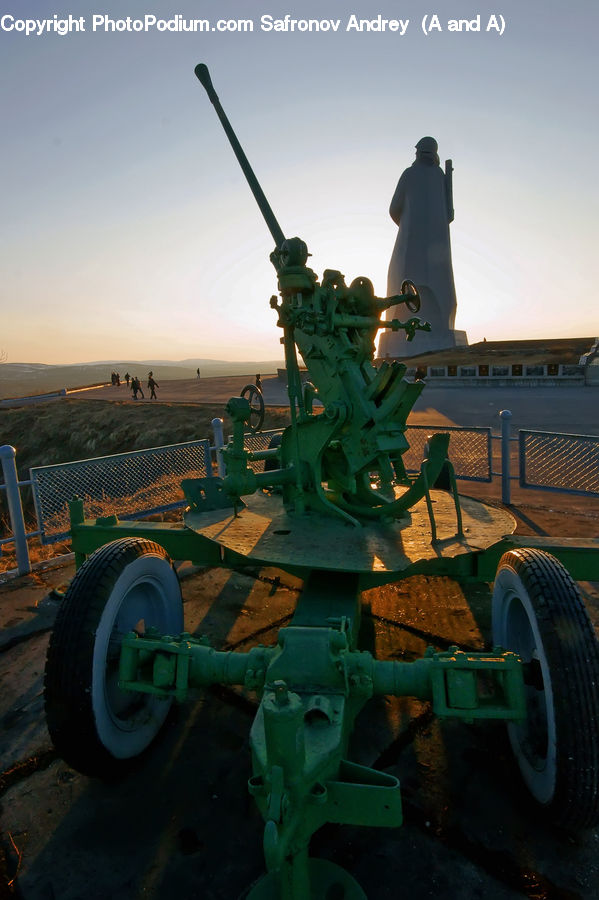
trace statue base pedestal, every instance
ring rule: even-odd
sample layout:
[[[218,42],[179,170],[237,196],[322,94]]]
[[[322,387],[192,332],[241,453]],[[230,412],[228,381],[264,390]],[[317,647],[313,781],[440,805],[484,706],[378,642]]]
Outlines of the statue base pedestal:
[[[437,333],[417,331],[413,341],[408,342],[403,332],[384,332],[380,338],[377,357],[382,361],[386,358],[403,359],[434,351],[449,349],[455,347],[464,347],[469,345],[466,332],[462,330],[448,329],[441,334]]]

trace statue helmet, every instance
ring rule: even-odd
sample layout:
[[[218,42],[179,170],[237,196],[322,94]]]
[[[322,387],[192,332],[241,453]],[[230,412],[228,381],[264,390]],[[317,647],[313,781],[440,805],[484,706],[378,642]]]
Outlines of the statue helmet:
[[[424,136],[426,137],[421,138],[415,146],[416,150],[420,152],[431,153],[436,154],[438,151],[438,146],[437,141],[433,138],[429,136]]]

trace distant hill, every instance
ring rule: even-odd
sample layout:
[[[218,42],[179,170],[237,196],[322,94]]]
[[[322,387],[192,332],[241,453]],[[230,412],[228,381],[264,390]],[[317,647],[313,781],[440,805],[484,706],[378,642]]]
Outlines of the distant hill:
[[[275,367],[269,373],[264,369],[265,374],[271,374],[282,364],[282,360],[250,361],[232,361],[207,358],[188,358],[183,360],[157,359],[146,359],[124,362],[120,359],[96,360],[80,365],[118,367],[128,366],[147,367],[157,366],[183,368],[191,369],[195,372],[198,367],[206,369],[206,375],[210,374],[208,370],[217,370],[223,374],[243,374],[252,371],[251,367],[258,365]]]
[[[122,377],[128,372],[143,379],[151,369],[158,381],[165,381],[196,377],[196,369],[200,368],[202,378],[247,374],[253,377],[256,373],[271,374],[284,364],[279,360],[244,361],[240,362],[197,358],[179,361],[167,360],[110,360],[68,365],[50,365],[38,363],[0,363],[0,399],[24,396],[109,382],[112,371],[118,371]]]

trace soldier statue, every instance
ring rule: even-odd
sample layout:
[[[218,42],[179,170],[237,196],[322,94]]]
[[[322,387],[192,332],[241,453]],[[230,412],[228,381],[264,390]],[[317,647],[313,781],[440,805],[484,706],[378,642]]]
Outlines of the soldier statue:
[[[404,332],[385,332],[381,335],[378,357],[405,357],[467,343],[465,333],[455,331],[456,298],[451,257],[449,226],[454,217],[452,197],[451,160],[447,160],[445,172],[440,168],[437,141],[431,137],[423,137],[416,145],[416,160],[401,176],[390,205],[390,216],[398,226],[398,233],[388,271],[387,297],[400,293],[403,279],[412,279],[420,293],[421,301],[420,317],[431,324],[431,332],[417,331],[413,342],[407,342]],[[386,314],[388,319],[405,317],[405,309],[393,306]]]

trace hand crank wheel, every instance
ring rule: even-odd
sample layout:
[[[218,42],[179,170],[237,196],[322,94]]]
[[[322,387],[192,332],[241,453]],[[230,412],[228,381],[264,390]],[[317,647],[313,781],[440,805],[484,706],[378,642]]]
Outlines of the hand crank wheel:
[[[241,391],[240,396],[248,399],[250,406],[250,412],[249,429],[251,433],[255,433],[261,430],[264,420],[265,407],[262,393],[254,384],[247,384]]]

